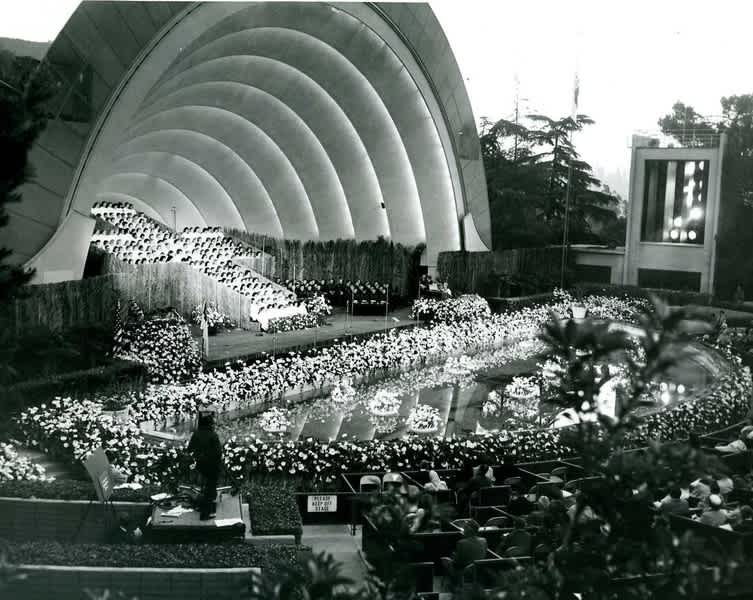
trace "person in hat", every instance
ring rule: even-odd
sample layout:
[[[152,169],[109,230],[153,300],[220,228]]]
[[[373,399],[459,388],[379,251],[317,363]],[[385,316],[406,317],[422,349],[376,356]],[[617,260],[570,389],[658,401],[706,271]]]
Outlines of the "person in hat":
[[[218,435],[214,430],[214,410],[210,408],[199,412],[197,427],[189,442],[188,451],[194,457],[196,464],[196,469],[201,479],[201,492],[199,503],[200,520],[209,520],[216,512],[216,503],[217,487],[222,467],[222,449]]]
[[[719,527],[726,524],[728,520],[727,512],[722,509],[723,503],[722,497],[717,494],[711,494],[708,499],[708,509],[701,515],[700,522],[703,524],[715,527]]]

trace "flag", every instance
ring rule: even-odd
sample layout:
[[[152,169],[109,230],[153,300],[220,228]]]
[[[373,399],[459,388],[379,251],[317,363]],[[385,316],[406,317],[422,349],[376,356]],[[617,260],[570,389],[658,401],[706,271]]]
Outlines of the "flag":
[[[573,100],[572,110],[571,117],[575,121],[578,113],[578,107],[580,87],[579,78],[578,73],[576,72],[574,81]]]

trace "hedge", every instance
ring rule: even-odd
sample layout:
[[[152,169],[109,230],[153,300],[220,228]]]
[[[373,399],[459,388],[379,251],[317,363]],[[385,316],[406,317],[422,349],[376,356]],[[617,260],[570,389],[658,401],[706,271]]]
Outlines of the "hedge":
[[[91,481],[67,480],[56,480],[49,482],[6,480],[0,482],[0,497],[29,499],[33,498],[61,500],[81,500],[86,501],[91,499],[94,489]],[[151,502],[150,496],[164,490],[160,486],[146,485],[141,490],[121,489],[114,489],[112,497],[113,502]]]
[[[255,535],[290,535],[301,536],[303,529],[302,520],[294,494],[297,487],[295,482],[282,477],[252,477],[244,487],[244,496],[248,501],[252,530]]]
[[[54,375],[37,380],[27,381],[7,387],[0,387],[0,402],[6,415],[50,400],[56,396],[90,396],[117,387],[132,389],[140,389],[146,382],[146,371],[145,366],[127,361],[116,361],[110,365],[86,370]]]
[[[268,568],[281,563],[293,564],[298,562],[298,553],[303,549],[292,545],[256,545],[243,543],[205,544],[88,544],[63,543],[52,541],[12,542],[0,539],[0,545],[8,548],[7,560],[12,564],[95,567],[144,568],[189,568],[212,569],[248,567]]]

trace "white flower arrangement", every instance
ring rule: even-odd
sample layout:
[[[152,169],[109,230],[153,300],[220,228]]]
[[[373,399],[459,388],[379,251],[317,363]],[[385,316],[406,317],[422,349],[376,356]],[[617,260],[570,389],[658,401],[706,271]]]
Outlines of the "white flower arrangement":
[[[354,400],[356,393],[355,389],[352,386],[350,380],[346,378],[334,386],[329,397],[329,403],[330,403],[337,407],[342,407],[348,405]]]
[[[201,366],[201,358],[188,326],[182,319],[173,316],[166,318],[159,318],[129,322],[114,335],[113,357],[138,362],[145,365],[153,382],[167,383],[197,377]]]
[[[414,301],[410,316],[413,320],[423,316],[434,322],[445,322],[472,321],[491,317],[491,310],[487,301],[476,294],[470,294],[454,298],[439,300],[432,298],[420,298]]]
[[[419,405],[412,409],[407,420],[407,426],[409,431],[413,433],[429,433],[434,432],[440,427],[441,420],[438,408],[423,404]]]
[[[502,396],[497,390],[492,390],[488,395],[486,400],[482,406],[482,415],[485,417],[495,416],[499,414],[502,408]]]
[[[236,327],[236,323],[226,314],[221,312],[211,303],[207,303],[205,314],[203,303],[198,305],[192,310],[192,320],[195,325],[199,326],[203,326],[206,317],[207,328],[224,328],[231,329]]]
[[[278,434],[286,432],[291,425],[288,411],[285,410],[278,407],[272,407],[261,414],[258,420],[258,424],[261,429],[268,433]]]
[[[380,390],[368,403],[368,409],[371,414],[377,417],[392,417],[397,415],[402,403],[396,393],[384,390]]]
[[[516,377],[513,377],[512,382],[505,387],[505,394],[511,398],[518,400],[528,400],[540,397],[540,388],[533,377],[525,377],[520,376]]]
[[[376,434],[384,435],[389,434],[397,430],[400,423],[399,417],[397,416],[378,417],[372,415],[372,421],[374,425]]]

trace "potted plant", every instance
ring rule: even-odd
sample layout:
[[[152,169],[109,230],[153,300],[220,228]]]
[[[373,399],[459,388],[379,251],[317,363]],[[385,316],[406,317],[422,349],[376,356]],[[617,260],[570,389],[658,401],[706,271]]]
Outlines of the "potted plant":
[[[423,434],[432,433],[438,430],[441,420],[439,410],[434,407],[427,405],[419,405],[410,411],[407,421],[407,428],[412,433]]]
[[[583,302],[582,295],[579,290],[576,290],[574,301],[571,305],[571,309],[572,315],[574,319],[584,319],[586,315],[587,310]]]
[[[111,417],[114,421],[119,422],[127,421],[130,415],[130,407],[134,400],[129,396],[124,396],[116,395],[106,398],[103,402],[101,415],[104,416]]]

